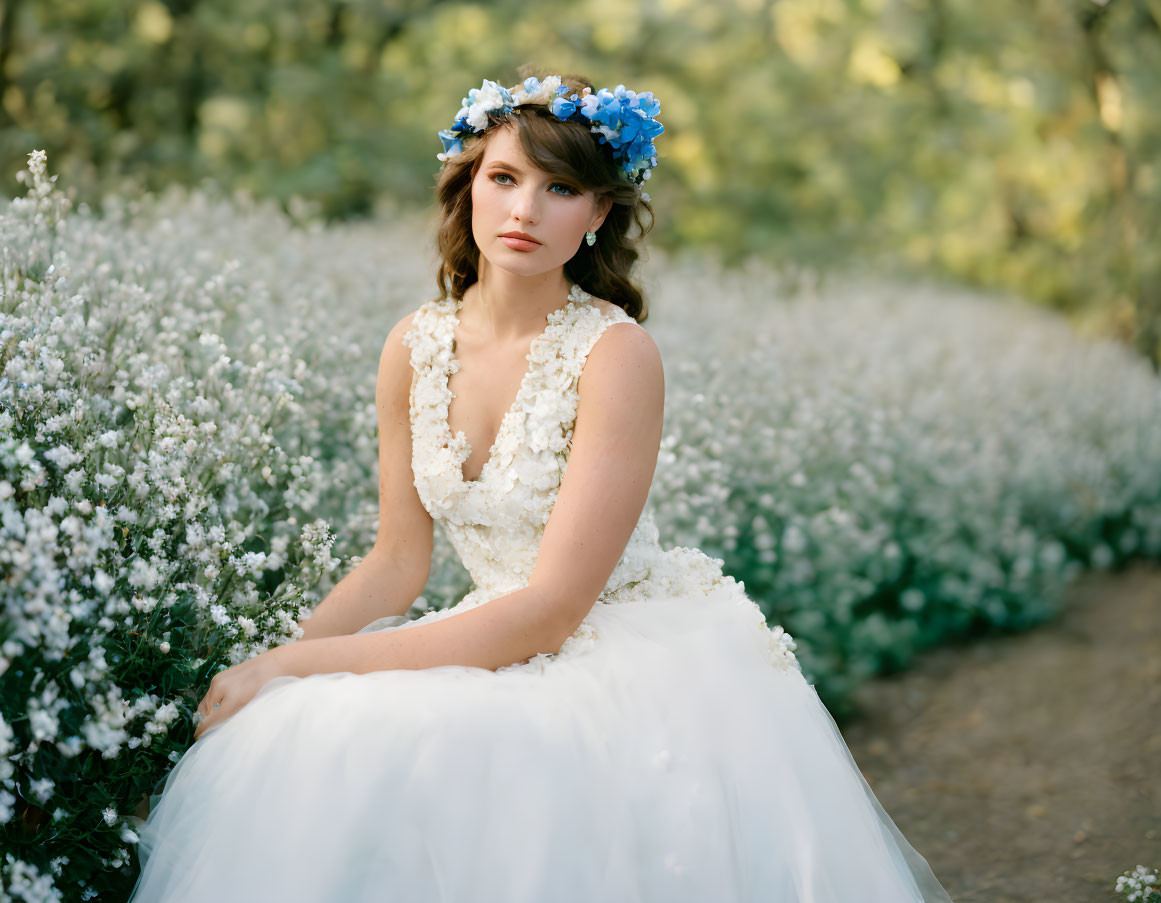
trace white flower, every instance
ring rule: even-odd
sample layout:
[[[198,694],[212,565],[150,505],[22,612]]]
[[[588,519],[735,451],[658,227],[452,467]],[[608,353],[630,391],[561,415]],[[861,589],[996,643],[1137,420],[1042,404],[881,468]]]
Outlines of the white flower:
[[[30,781],[30,789],[32,793],[42,805],[46,803],[51,796],[55,788],[54,782],[47,777],[37,780]]]
[[[0,787],[0,824],[7,824],[11,819],[14,813],[14,805],[17,799],[12,794]]]
[[[158,708],[154,716],[154,720],[160,724],[166,725],[170,724],[177,718],[179,713],[175,703],[169,702]]]
[[[44,457],[63,471],[76,464],[84,460],[84,455],[79,453],[65,445],[60,445],[45,453]]]
[[[484,130],[488,125],[487,113],[504,107],[507,103],[504,96],[506,89],[494,81],[484,79],[481,88],[476,89],[475,101],[467,106],[467,119],[472,128],[478,131]]]
[[[524,103],[547,103],[556,97],[556,92],[561,83],[561,78],[557,75],[547,76],[534,90],[530,92],[521,87],[512,92],[513,104],[518,105]]]
[[[788,552],[794,553],[801,552],[806,548],[807,544],[806,537],[803,531],[795,524],[791,524],[786,527],[784,532],[782,541],[784,549]]]
[[[241,558],[235,560],[235,568],[240,575],[260,575],[266,562],[266,553],[262,551],[244,553]]]
[[[92,580],[94,589],[101,595],[106,595],[115,587],[115,580],[103,570],[100,568],[96,568],[93,574]]]

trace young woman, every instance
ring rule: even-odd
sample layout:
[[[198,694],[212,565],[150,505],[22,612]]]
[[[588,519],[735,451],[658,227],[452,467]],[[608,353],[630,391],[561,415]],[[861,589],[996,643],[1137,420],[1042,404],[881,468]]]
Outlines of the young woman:
[[[709,556],[690,548],[662,549],[646,504],[662,433],[663,371],[657,348],[642,326],[646,303],[628,276],[651,209],[642,187],[656,161],[659,104],[649,93],[594,91],[584,78],[530,77],[511,90],[489,81],[469,93],[452,127],[441,132],[439,295],[392,328],[382,351],[378,388],[381,519],[375,547],[303,623],[305,636],[216,675],[203,701],[196,742],[173,770],[144,827],[136,901],[405,901],[409,903],[771,901],[783,903],[950,903],[936,878],[875,799],[829,714],[798,668],[793,642]],[[453,607],[409,621],[403,616],[428,579],[434,522],[438,520],[472,576],[474,588]]]

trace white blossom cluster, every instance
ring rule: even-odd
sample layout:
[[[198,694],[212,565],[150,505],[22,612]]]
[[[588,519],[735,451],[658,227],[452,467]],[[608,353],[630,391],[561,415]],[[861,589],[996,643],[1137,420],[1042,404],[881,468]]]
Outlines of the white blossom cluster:
[[[189,743],[192,714],[209,680],[206,663],[234,664],[302,634],[298,623],[329,587],[344,556],[324,512],[338,512],[362,539],[374,533],[365,496],[348,494],[342,476],[373,484],[374,455],[352,454],[351,448],[374,449],[374,403],[333,407],[356,390],[331,391],[350,351],[328,340],[328,311],[321,306],[272,339],[261,332],[278,320],[262,287],[246,280],[232,248],[205,249],[165,224],[165,200],[150,211],[112,199],[102,217],[83,207],[74,211],[46,185],[42,154],[32,156],[29,194],[0,210],[0,562],[4,602],[0,612],[0,832],[48,855],[62,849],[53,836],[90,834],[92,813],[61,804],[85,788],[58,786],[59,775],[95,758],[107,763],[94,785],[118,786],[147,769],[139,785],[149,789]],[[137,799],[93,798],[94,811],[113,812],[107,835],[92,838],[108,869],[127,875],[137,837],[130,824]],[[54,857],[55,871],[14,856],[0,863],[0,883],[14,899],[49,899],[41,887],[70,885],[66,856]],[[208,234],[217,228],[203,218],[197,227]],[[34,838],[21,826],[41,822]],[[100,893],[82,882],[84,899]]]
[[[0,697],[0,830],[13,828],[19,806],[36,804],[57,824],[82,820],[114,873],[131,862],[133,801],[92,797],[90,812],[65,812],[46,763],[97,754],[112,783],[144,761],[150,787],[183,748],[198,693],[163,691],[161,679],[215,660],[234,663],[297,635],[297,622],[372,545],[378,528],[376,370],[383,341],[396,321],[434,295],[432,222],[388,210],[372,222],[325,227],[244,197],[181,191],[69,210],[36,157],[25,178],[33,187],[0,212],[0,566],[3,594]],[[665,545],[722,559],[769,616],[795,638],[804,670],[839,694],[878,669],[904,665],[914,650],[979,623],[1018,628],[1052,614],[1055,589],[1081,566],[1105,566],[1128,554],[1161,555],[1161,386],[1145,365],[1119,346],[1081,339],[1056,317],[1020,305],[923,282],[846,277],[802,291],[758,264],[730,273],[703,257],[654,255],[641,270],[654,310],[645,324],[663,351],[667,381],[664,437],[649,506]],[[430,582],[411,613],[446,608],[469,584],[445,535],[438,531]],[[66,856],[53,850],[54,868],[39,868],[12,855],[0,864],[0,886],[70,885]]]
[[[1131,872],[1127,871],[1117,878],[1115,886],[1115,893],[1125,894],[1126,903],[1155,903],[1161,899],[1161,885],[1158,885],[1158,870],[1148,870],[1144,865],[1138,865]]]
[[[665,263],[649,285],[656,306],[647,323],[667,364],[667,398],[663,447],[651,496],[663,535],[723,557],[775,620],[803,643],[802,662],[836,698],[873,672],[906,666],[915,650],[978,625],[1018,629],[1053,615],[1062,584],[1083,567],[1105,567],[1129,555],[1161,556],[1161,384],[1144,361],[1117,343],[1082,339],[1059,317],[1026,305],[936,284],[847,275],[795,289],[757,265],[729,273],[689,254]]]

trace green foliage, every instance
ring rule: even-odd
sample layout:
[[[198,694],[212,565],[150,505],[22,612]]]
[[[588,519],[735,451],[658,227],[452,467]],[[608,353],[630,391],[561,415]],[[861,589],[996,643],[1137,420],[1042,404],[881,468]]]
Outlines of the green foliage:
[[[984,286],[1004,287],[1074,316],[1081,326],[1131,341],[1154,362],[1161,353],[1161,186],[1161,2],[1157,0],[973,0],[745,0],[725,5],[703,0],[544,2],[532,14],[515,0],[488,3],[248,0],[244,3],[142,0],[121,4],[90,0],[37,4],[15,0],[0,10],[0,163],[13,174],[29,146],[45,146],[85,199],[126,178],[145,189],[209,178],[290,204],[295,197],[317,203],[327,217],[365,214],[381,204],[429,205],[440,146],[435,131],[450,124],[461,97],[487,77],[514,84],[516,66],[532,60],[557,71],[582,71],[603,87],[623,83],[658,95],[667,132],[658,141],[660,165],[650,187],[661,212],[654,240],[665,247],[713,246],[735,262],[750,256],[819,265],[849,253],[892,256]]]

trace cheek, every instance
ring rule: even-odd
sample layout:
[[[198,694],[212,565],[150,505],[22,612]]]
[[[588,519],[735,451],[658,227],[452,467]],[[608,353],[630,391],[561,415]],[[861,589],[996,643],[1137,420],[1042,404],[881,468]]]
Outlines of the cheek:
[[[478,180],[472,184],[471,197],[473,211],[487,207],[492,201],[490,193],[486,184]]]
[[[579,234],[583,234],[588,228],[591,217],[590,211],[577,205],[578,209],[574,213],[572,220],[572,231]]]

